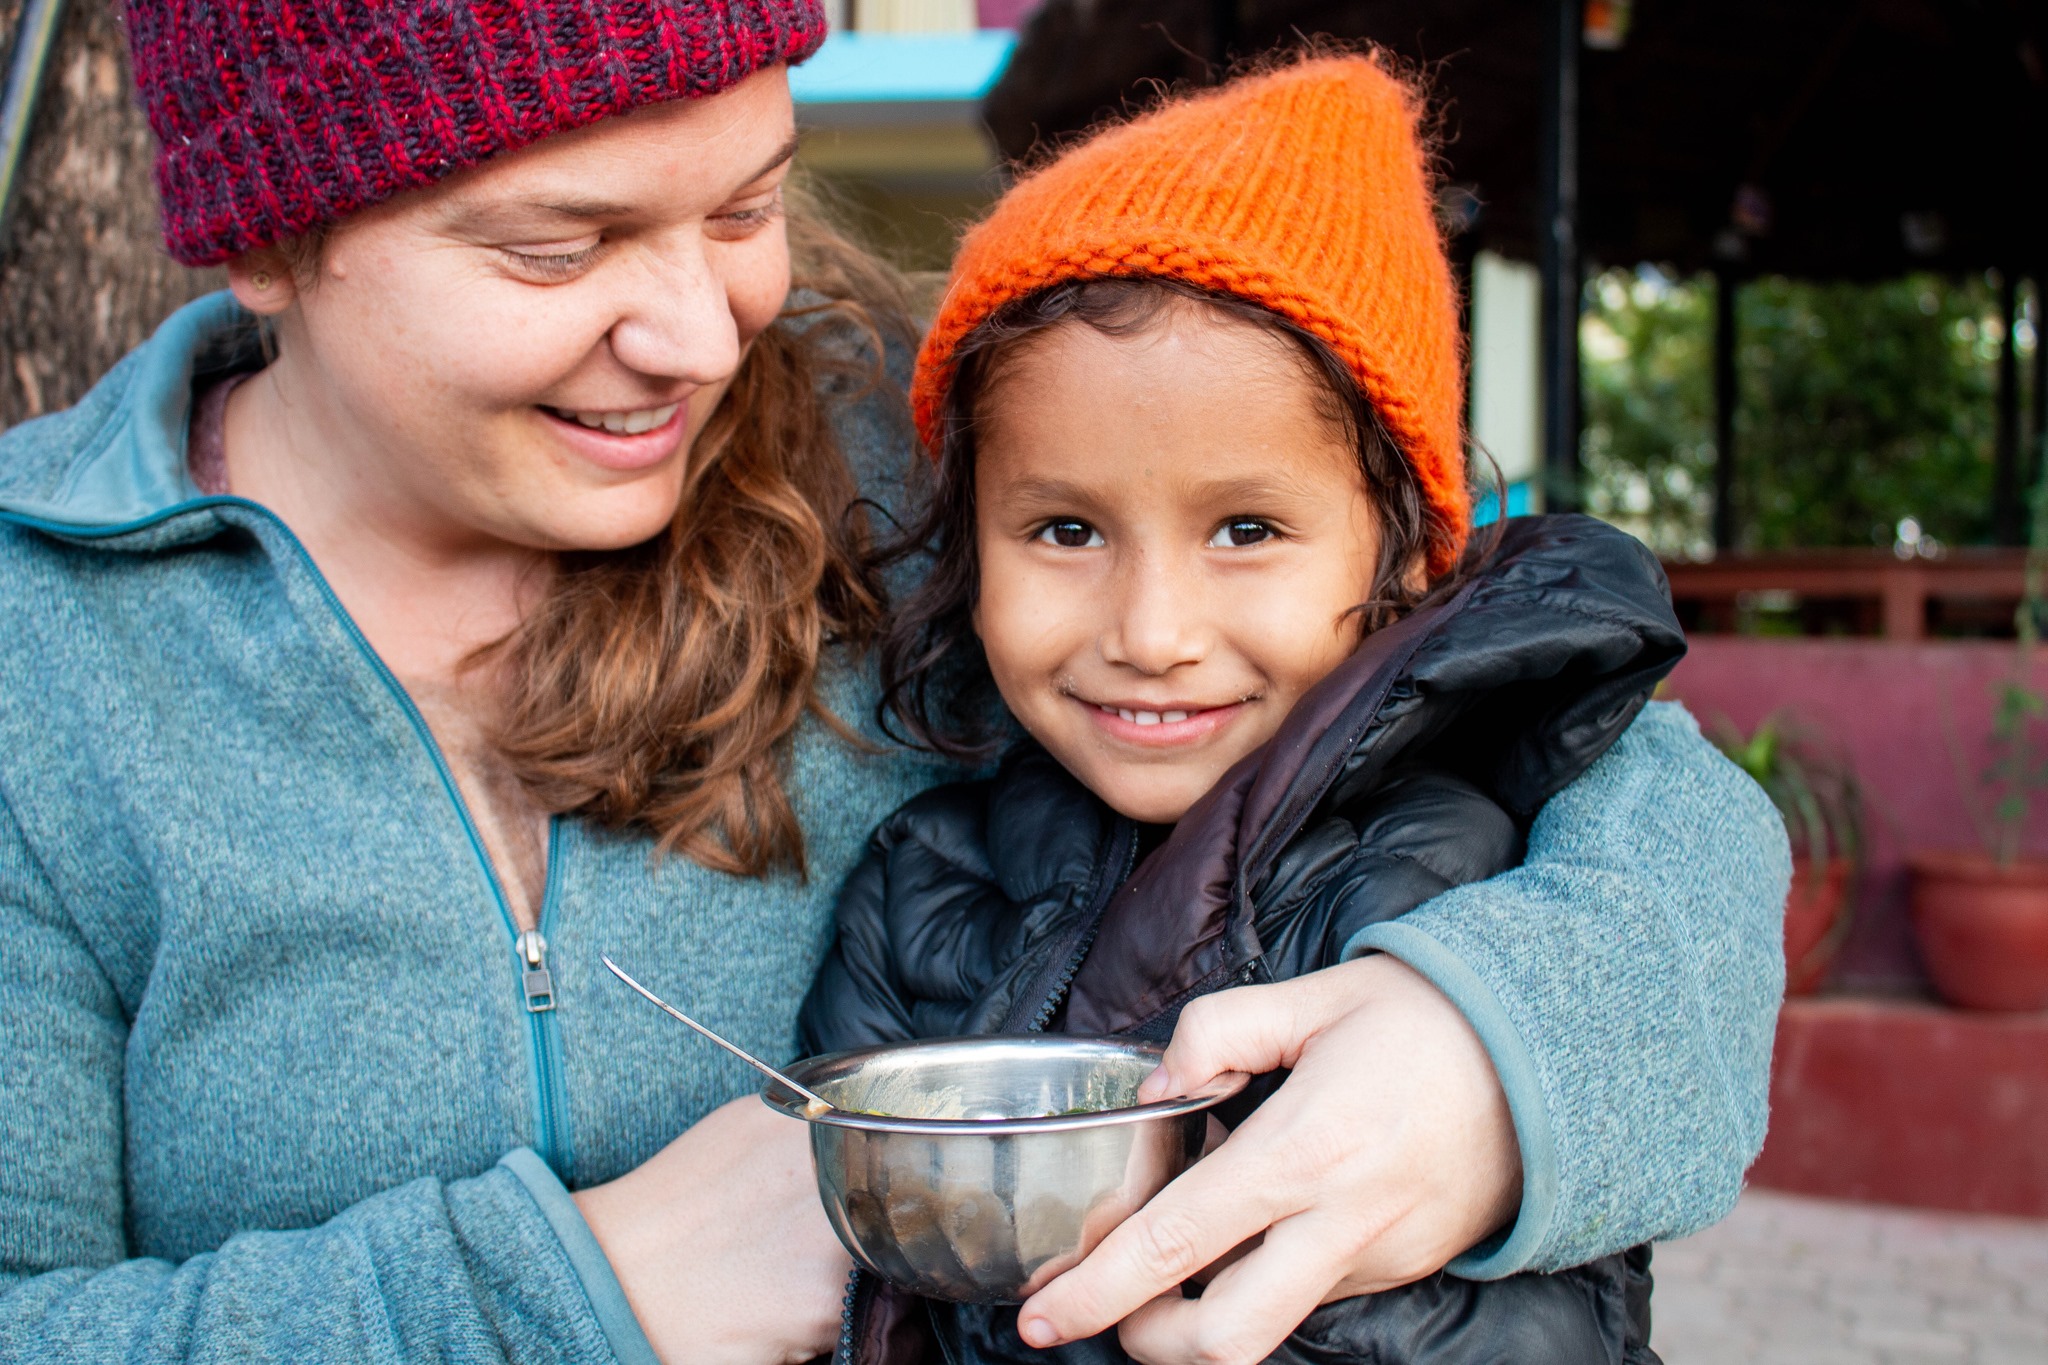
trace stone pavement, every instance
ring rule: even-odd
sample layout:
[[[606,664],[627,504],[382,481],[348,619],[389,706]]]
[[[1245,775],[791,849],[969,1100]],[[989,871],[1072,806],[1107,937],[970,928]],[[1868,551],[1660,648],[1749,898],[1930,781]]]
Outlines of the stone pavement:
[[[2048,1222],[1839,1203],[1752,1189],[1724,1223],[1692,1238],[1656,1248],[1652,1346],[1671,1365],[2048,1365]]]

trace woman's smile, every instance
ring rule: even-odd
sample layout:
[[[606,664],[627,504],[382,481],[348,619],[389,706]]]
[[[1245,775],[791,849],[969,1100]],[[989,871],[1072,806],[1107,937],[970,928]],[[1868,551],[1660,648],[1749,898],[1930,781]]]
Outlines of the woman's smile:
[[[688,429],[692,403],[687,395],[680,401],[653,408],[629,410],[571,410],[540,405],[538,409],[555,435],[579,458],[613,472],[634,472],[659,466],[676,454]]]

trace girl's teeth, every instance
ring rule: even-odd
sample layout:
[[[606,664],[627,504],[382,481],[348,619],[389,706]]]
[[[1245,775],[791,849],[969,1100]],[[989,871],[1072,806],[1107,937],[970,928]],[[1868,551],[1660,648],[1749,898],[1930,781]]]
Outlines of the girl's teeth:
[[[1140,710],[1136,711],[1119,708],[1106,704],[1098,704],[1101,711],[1118,716],[1125,721],[1143,726],[1149,726],[1164,723],[1178,723],[1187,720],[1190,713],[1184,710],[1159,712]]]
[[[588,428],[605,430],[614,434],[639,434],[664,426],[675,414],[681,405],[673,404],[660,408],[627,412],[590,412],[557,410],[562,415]]]

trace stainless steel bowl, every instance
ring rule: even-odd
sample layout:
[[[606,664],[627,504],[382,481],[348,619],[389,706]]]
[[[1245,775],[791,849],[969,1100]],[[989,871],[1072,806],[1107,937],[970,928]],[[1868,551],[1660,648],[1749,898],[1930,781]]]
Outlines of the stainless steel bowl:
[[[762,1094],[768,1104],[810,1122],[815,1168],[824,1205],[838,1236],[857,1261],[892,1282],[930,1297],[965,1302],[1018,1302],[1081,1259],[1111,1230],[1185,1169],[1200,1154],[1205,1130],[1203,1111],[1240,1090],[1247,1078],[1228,1076],[1195,1096],[1136,1106],[1138,1084],[1157,1066],[1161,1048],[1124,1040],[1027,1035],[934,1040],[864,1049],[808,1059],[785,1070],[838,1108],[814,1117],[788,1088],[771,1083]]]

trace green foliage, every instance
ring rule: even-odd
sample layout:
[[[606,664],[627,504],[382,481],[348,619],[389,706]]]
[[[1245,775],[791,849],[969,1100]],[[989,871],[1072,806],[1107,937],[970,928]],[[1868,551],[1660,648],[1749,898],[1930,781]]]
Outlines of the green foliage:
[[[1993,757],[1979,779],[1989,800],[1987,840],[1989,850],[2001,866],[2010,866],[2018,857],[2021,837],[2034,794],[2048,787],[2048,755],[2044,755],[2035,723],[2048,709],[2048,702],[2037,689],[2011,678],[1996,684],[1991,745]]]
[[[2048,745],[2043,745],[2040,722],[2048,712],[2048,699],[2032,682],[2034,651],[2039,642],[2042,611],[2048,603],[2048,473],[2033,490],[2029,545],[2023,598],[2015,613],[2016,640],[2012,675],[1995,685],[1990,762],[1980,775],[1980,788],[1990,802],[1988,814],[1973,811],[1991,853],[2000,866],[2010,866],[2017,860],[2026,821],[2035,794],[2048,789]]]
[[[1589,511],[1628,528],[1663,553],[1698,554],[1711,549],[1713,442],[1712,352],[1713,301],[1710,284],[1672,283],[1660,275],[1609,272],[1594,280],[1582,329],[1582,366],[1585,421],[1582,448]]]
[[[1891,544],[1898,521],[1909,516],[1939,542],[1972,543],[1989,538],[1998,331],[1995,293],[1985,280],[1918,276],[1874,284],[1808,283],[1768,277],[1745,284],[1738,298],[1736,523],[1742,548]],[[1586,426],[1583,445],[1590,509],[1633,530],[1665,553],[1698,554],[1711,549],[1713,279],[1672,280],[1647,270],[1605,273],[1591,282],[1582,339]]]

